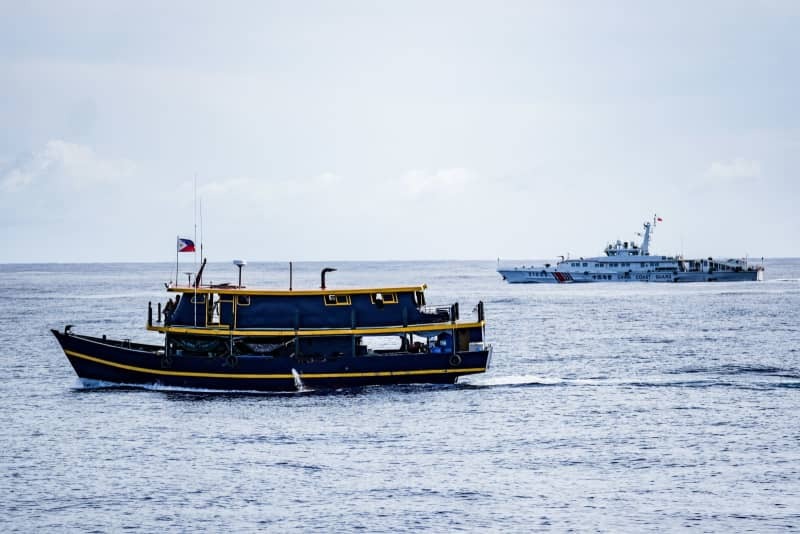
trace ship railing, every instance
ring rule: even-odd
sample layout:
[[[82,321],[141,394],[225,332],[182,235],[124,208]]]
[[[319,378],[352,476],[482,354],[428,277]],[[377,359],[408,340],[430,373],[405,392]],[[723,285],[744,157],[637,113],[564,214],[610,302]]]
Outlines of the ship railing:
[[[454,321],[457,316],[453,313],[455,304],[453,305],[428,305],[424,306],[419,309],[424,323],[441,322],[447,322]]]
[[[175,308],[175,304],[170,300],[162,309],[162,305],[160,301],[157,304],[155,319],[156,323],[160,324],[163,322],[164,326],[168,326],[171,315]],[[154,321],[153,312],[153,305],[152,301],[148,301],[147,322],[148,326],[152,326]]]
[[[450,322],[454,323],[460,319],[460,312],[459,305],[457,302],[450,305],[438,306],[434,305],[421,307],[420,311],[427,320],[426,322]],[[481,300],[471,312],[477,315],[478,321],[484,321],[484,305]]]

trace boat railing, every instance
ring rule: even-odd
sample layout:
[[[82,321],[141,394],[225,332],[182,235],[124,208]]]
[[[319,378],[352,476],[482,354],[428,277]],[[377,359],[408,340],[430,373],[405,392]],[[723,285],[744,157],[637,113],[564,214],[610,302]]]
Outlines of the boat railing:
[[[454,304],[441,306],[431,305],[420,308],[421,313],[427,322],[450,322],[454,323],[460,319],[459,302]],[[473,314],[477,314],[478,321],[484,321],[484,305],[481,300],[472,311]]]
[[[454,321],[458,318],[457,315],[458,304],[456,303],[451,305],[428,305],[420,308],[420,312],[425,320],[425,322],[441,322]]]
[[[160,323],[164,322],[165,327],[168,323],[171,315],[175,308],[175,305],[170,299],[163,309],[160,300],[157,304],[155,322]],[[154,321],[153,314],[153,305],[152,301],[148,301],[147,322],[148,326],[152,326]]]

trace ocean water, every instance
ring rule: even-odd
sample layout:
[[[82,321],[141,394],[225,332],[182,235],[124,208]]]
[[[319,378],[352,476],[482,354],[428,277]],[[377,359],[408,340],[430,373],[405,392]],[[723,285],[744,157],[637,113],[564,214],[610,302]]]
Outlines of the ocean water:
[[[495,262],[329,262],[340,270],[328,276],[329,287],[428,283],[429,304],[459,302],[463,316],[483,299],[494,356],[489,373],[466,378],[454,386],[403,386],[320,392],[262,394],[91,387],[81,384],[48,329],[73,324],[76,332],[158,343],[160,335],[144,331],[147,302],[164,301],[163,282],[175,277],[174,264],[0,265],[0,362],[5,373],[0,385],[0,532],[86,531],[91,532],[291,531],[310,532],[486,531],[517,532],[544,531],[782,531],[800,527],[800,259],[768,259],[765,283],[535,285],[507,285],[495,272]],[[244,282],[252,286],[288,287],[288,265],[271,263],[246,266]],[[322,264],[294,264],[293,287],[317,287]],[[212,263],[205,280],[235,281],[233,265]]]

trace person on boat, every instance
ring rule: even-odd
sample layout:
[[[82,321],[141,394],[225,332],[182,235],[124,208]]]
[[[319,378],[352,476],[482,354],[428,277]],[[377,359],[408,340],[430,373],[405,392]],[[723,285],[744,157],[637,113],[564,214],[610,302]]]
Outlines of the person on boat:
[[[177,305],[177,301],[174,302],[170,297],[165,305],[163,311],[163,316],[164,324],[166,325],[170,323],[172,314],[175,309]]]
[[[447,333],[442,333],[437,336],[437,340],[434,345],[430,350],[433,353],[437,353],[448,354],[452,352],[452,336]]]

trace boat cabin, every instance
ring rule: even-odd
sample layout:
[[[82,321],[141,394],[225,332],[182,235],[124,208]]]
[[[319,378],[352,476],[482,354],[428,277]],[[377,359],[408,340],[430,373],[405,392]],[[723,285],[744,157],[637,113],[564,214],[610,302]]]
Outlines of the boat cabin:
[[[450,307],[429,308],[425,306],[424,285],[413,287],[383,288],[343,290],[257,290],[232,287],[171,287],[168,291],[176,293],[176,304],[166,306],[164,316],[164,326],[209,327],[240,329],[310,329],[377,327],[420,324],[451,321],[454,317],[454,310]]]

